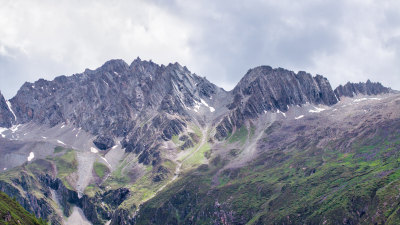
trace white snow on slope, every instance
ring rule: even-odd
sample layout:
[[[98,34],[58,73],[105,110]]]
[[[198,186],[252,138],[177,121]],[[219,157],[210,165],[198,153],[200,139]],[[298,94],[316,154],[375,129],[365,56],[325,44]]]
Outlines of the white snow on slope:
[[[57,140],[58,143],[63,145],[67,145],[65,143],[59,140]]]
[[[309,110],[309,112],[314,113],[319,113],[325,110],[326,109],[314,107],[316,109],[314,110]]]
[[[210,112],[214,112],[216,110],[214,108],[209,106],[203,99],[200,99],[202,104],[209,108]]]
[[[28,161],[31,161],[34,157],[34,153],[32,152],[30,152],[29,156],[27,158]]]
[[[92,147],[90,149],[92,153],[98,153],[98,150],[96,148]]]
[[[110,166],[108,167],[112,168],[111,164],[107,161],[107,159],[103,157],[100,157]]]
[[[300,119],[304,117],[304,115],[299,115],[301,116],[295,117],[296,120]]]
[[[4,136],[3,132],[8,130],[9,129],[0,127],[0,133],[3,138],[5,138],[5,134]]]
[[[15,125],[10,128],[10,130],[13,132],[11,133],[15,133],[21,125]]]
[[[286,119],[286,114],[285,113],[280,111],[281,110],[276,110],[278,111],[276,112],[282,114]]]
[[[17,119],[17,118],[12,108],[11,107],[11,103],[8,101],[6,101],[6,103],[8,107],[13,115],[15,120]]]
[[[361,99],[356,99],[352,101],[354,102],[359,102],[369,100],[382,100],[379,98],[359,98]]]

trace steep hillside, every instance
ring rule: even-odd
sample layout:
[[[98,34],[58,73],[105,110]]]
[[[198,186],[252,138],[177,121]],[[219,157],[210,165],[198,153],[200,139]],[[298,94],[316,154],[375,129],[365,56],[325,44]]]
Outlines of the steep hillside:
[[[0,224],[8,224],[10,225],[15,224],[36,225],[42,225],[46,224],[46,222],[42,220],[38,220],[35,216],[27,212],[17,201],[12,199],[4,193],[0,191]]]
[[[217,145],[211,148],[212,154],[209,163],[189,172],[186,176],[148,202],[144,204],[134,222],[138,224],[162,224],[164,220],[169,224],[387,224],[398,224],[400,220],[399,206],[400,200],[398,194],[400,170],[400,95],[394,96],[379,96],[379,100],[372,98],[347,99],[332,107],[320,112],[300,114],[296,109],[287,111],[286,117],[257,119],[253,124],[259,124],[256,132],[248,134],[249,141],[245,141],[241,144]],[[244,166],[238,162],[253,154]],[[249,143],[258,142],[253,150],[249,150]]]
[[[41,80],[23,85],[15,97],[8,101],[0,97],[0,153],[3,158],[0,162],[0,190],[15,198],[27,211],[54,224],[72,224],[82,221],[98,224],[166,224],[209,224],[295,224],[380,223],[397,221],[397,195],[393,194],[397,184],[400,117],[400,94],[375,83],[346,84],[333,91],[328,80],[320,75],[313,76],[305,72],[296,73],[280,68],[261,66],[250,70],[232,91],[227,92],[178,64],[161,65],[136,59],[129,65],[121,60],[110,60],[99,68],[70,76],[60,76],[51,81]]]

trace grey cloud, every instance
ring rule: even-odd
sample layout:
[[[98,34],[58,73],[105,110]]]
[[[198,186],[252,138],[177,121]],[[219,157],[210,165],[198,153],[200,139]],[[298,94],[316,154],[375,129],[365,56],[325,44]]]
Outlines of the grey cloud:
[[[318,73],[328,77],[334,86],[349,81],[364,81],[368,79],[381,82],[396,89],[400,89],[400,39],[400,3],[390,0],[378,1],[328,1],[316,0],[294,1],[285,0],[279,1],[230,1],[226,0],[216,1],[207,0],[197,1],[172,0],[164,1],[158,0],[148,1],[89,1],[82,4],[77,1],[61,1],[60,5],[37,2],[24,10],[40,14],[28,13],[28,17],[43,21],[40,12],[51,11],[44,14],[50,17],[59,14],[59,18],[43,25],[50,30],[41,32],[25,24],[16,22],[20,11],[11,8],[4,13],[11,18],[11,28],[21,32],[13,37],[5,24],[0,31],[0,90],[11,98],[24,80],[32,81],[42,77],[50,79],[59,74],[70,74],[83,71],[85,67],[93,68],[112,58],[121,58],[129,62],[138,56],[164,64],[177,61],[187,66],[191,71],[203,76],[228,90],[235,85],[248,69],[261,65],[268,65],[295,70],[305,70],[314,74]],[[1,53],[1,46],[11,50],[25,43],[32,43],[25,46],[28,54],[14,52],[13,59]],[[25,29],[30,34],[28,38],[21,38]],[[63,29],[56,28],[63,25]]]

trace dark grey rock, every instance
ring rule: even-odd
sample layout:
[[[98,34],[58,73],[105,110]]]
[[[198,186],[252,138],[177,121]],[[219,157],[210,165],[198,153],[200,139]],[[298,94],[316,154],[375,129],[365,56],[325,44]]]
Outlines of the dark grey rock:
[[[3,127],[10,128],[15,120],[13,115],[8,106],[4,97],[0,91],[0,127]]]
[[[101,135],[97,137],[93,142],[98,149],[103,150],[107,150],[114,146],[115,144],[114,139],[108,136]]]
[[[187,139],[189,140],[186,140],[182,146],[179,148],[182,150],[187,149],[193,147],[194,147],[194,145],[192,141],[193,140]]]
[[[338,102],[328,80],[320,75],[313,77],[308,73],[301,71],[297,74],[291,71],[280,68],[274,69],[268,66],[262,66],[249,70],[246,74],[232,91],[233,98],[233,102],[227,106],[231,110],[229,114],[223,118],[217,127],[217,131],[215,137],[220,140],[228,136],[232,131],[234,127],[239,127],[248,119],[256,118],[265,111],[279,110],[284,112],[288,110],[288,106],[305,104],[306,103],[332,105]]]
[[[41,79],[33,83],[25,83],[20,89],[15,97],[10,100],[12,104],[17,117],[17,123],[24,123],[31,122],[53,126],[63,123],[71,124],[97,136],[94,144],[101,149],[107,149],[112,147],[112,140],[116,137],[124,138],[123,146],[128,151],[133,151],[138,154],[144,152],[140,157],[141,161],[148,163],[153,163],[161,160],[156,157],[158,151],[157,146],[164,140],[169,140],[172,136],[180,133],[186,125],[184,120],[188,121],[192,119],[186,109],[194,106],[195,101],[200,102],[200,98],[205,96],[209,97],[223,90],[203,78],[191,73],[188,69],[178,64],[158,65],[150,61],[143,61],[138,58],[129,65],[121,60],[112,60],[95,70],[86,69],[84,73],[67,76],[60,76],[51,81]],[[0,122],[4,121],[6,126],[10,126],[9,113]],[[171,118],[176,115],[179,119]],[[149,126],[151,122],[156,126]]]
[[[351,83],[349,82],[343,86],[341,85],[336,88],[334,92],[335,92],[336,96],[339,98],[343,96],[348,97],[354,97],[354,96],[359,94],[366,95],[374,95],[383,94],[391,92],[391,89],[383,86],[381,83],[377,82],[371,82],[370,80],[366,80],[368,81],[364,83],[363,82],[357,83]]]

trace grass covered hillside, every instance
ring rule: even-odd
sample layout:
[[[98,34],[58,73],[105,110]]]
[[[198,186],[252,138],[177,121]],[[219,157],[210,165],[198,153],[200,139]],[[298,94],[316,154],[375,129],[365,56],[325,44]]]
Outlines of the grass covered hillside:
[[[400,224],[400,120],[397,113],[386,108],[391,104],[383,105],[370,114],[362,110],[371,109],[367,103],[358,110],[354,106],[348,111],[344,108],[340,115],[333,109],[323,114],[310,115],[302,120],[284,120],[268,123],[260,133],[260,128],[255,133],[259,140],[252,139],[249,143],[257,141],[257,149],[250,150],[247,143],[242,147],[226,144],[221,147],[214,145],[211,149],[212,154],[208,164],[204,164],[186,174],[179,180],[143,205],[137,216],[137,224],[320,224]],[[245,138],[242,129],[231,135]],[[395,107],[400,106],[400,101],[395,101]],[[255,152],[254,157],[248,158]],[[251,135],[246,136],[251,140]]]
[[[9,225],[15,224],[34,225],[42,225],[46,224],[46,222],[40,219],[38,219],[33,215],[28,212],[15,200],[10,198],[9,196],[2,192],[0,192],[0,224]]]

